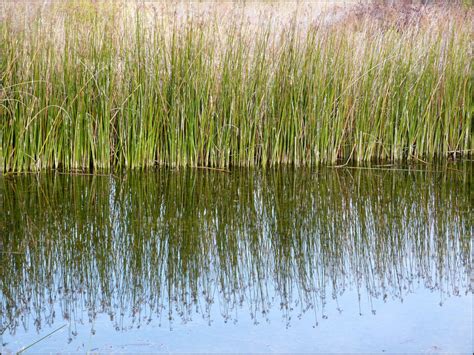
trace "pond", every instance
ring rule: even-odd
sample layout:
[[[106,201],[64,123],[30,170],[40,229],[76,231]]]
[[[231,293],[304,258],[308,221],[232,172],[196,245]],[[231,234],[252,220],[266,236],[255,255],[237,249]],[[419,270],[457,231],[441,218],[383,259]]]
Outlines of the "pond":
[[[472,352],[472,285],[471,277],[474,187],[474,162],[450,163],[440,165],[376,166],[335,168],[250,170],[169,169],[101,175],[47,173],[0,177],[1,233],[1,331],[3,354],[27,348],[27,352],[275,352]]]

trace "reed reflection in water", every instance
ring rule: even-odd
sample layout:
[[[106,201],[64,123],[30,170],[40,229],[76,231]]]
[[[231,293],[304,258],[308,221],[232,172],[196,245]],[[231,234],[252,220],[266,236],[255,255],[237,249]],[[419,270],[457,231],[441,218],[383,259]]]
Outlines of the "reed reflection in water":
[[[1,225],[1,293],[2,331],[14,336],[18,327],[38,330],[60,319],[68,321],[70,338],[76,335],[76,322],[89,321],[94,334],[93,322],[98,314],[106,313],[117,330],[139,327],[151,322],[172,328],[175,322],[189,322],[195,317],[202,317],[212,324],[211,309],[218,309],[225,321],[238,322],[237,310],[246,308],[256,324],[268,319],[269,312],[280,312],[287,326],[307,312],[314,313],[314,327],[325,317],[327,307],[338,307],[337,299],[348,289],[355,290],[359,299],[402,299],[420,284],[440,293],[440,303],[448,296],[470,293],[472,216],[472,188],[473,164],[462,164],[453,169],[427,171],[342,169],[292,170],[279,169],[265,171],[239,170],[228,173],[203,170],[159,171],[148,173],[130,173],[120,176],[75,176],[55,174],[27,175],[0,179],[3,221]]]

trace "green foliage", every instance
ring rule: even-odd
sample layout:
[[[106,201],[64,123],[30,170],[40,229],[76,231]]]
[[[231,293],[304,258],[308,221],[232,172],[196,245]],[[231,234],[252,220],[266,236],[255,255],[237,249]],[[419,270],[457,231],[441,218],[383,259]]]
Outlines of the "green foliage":
[[[450,19],[438,25],[428,24],[401,29],[395,25],[382,27],[363,23],[356,27],[345,24],[301,28],[294,23],[280,28],[264,25],[255,30],[229,19],[225,25],[215,19],[206,21],[191,18],[182,22],[151,19],[149,14],[138,10],[131,15],[119,8],[84,6],[76,9],[58,5],[51,14],[39,13],[23,23],[10,12],[0,23],[1,80],[0,95],[0,170],[7,171],[52,169],[86,169],[145,168],[158,165],[211,167],[334,164],[340,161],[405,160],[470,155],[474,148],[472,130],[472,73],[470,52],[472,31],[465,20]]]

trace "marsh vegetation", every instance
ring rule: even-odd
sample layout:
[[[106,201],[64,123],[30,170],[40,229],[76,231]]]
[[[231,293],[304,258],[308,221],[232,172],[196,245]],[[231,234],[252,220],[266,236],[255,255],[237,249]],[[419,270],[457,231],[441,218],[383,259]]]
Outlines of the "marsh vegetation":
[[[196,13],[166,9],[153,2],[134,3],[78,1],[65,3],[53,2],[46,6],[7,2],[2,4],[2,18],[0,24],[0,114],[2,127],[0,158],[2,171],[144,168],[160,165],[213,167],[335,164],[348,161],[400,160],[427,160],[471,155],[474,147],[472,129],[472,7],[460,5],[443,6],[435,5],[395,9],[376,7],[359,7],[327,11],[324,16],[310,9],[278,17],[271,10],[247,14],[245,5],[234,4],[225,14],[210,10]]]
[[[19,350],[89,352],[157,352],[381,352],[469,352],[472,348],[470,309],[472,294],[473,160],[472,4],[467,1],[242,1],[0,1],[0,345],[2,354]]]

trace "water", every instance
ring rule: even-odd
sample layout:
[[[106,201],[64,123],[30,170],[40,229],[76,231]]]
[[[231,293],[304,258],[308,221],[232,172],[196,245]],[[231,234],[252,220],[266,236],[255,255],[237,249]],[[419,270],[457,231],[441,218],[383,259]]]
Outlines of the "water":
[[[130,352],[181,351],[394,352],[472,352],[472,297],[471,274],[473,222],[473,162],[432,167],[315,169],[309,170],[276,169],[267,171],[239,170],[228,172],[199,169],[174,171],[164,169],[146,173],[127,173],[113,176],[65,175],[55,173],[0,177],[1,225],[1,328],[4,353],[17,351],[54,332],[27,350],[31,352],[65,351]]]

